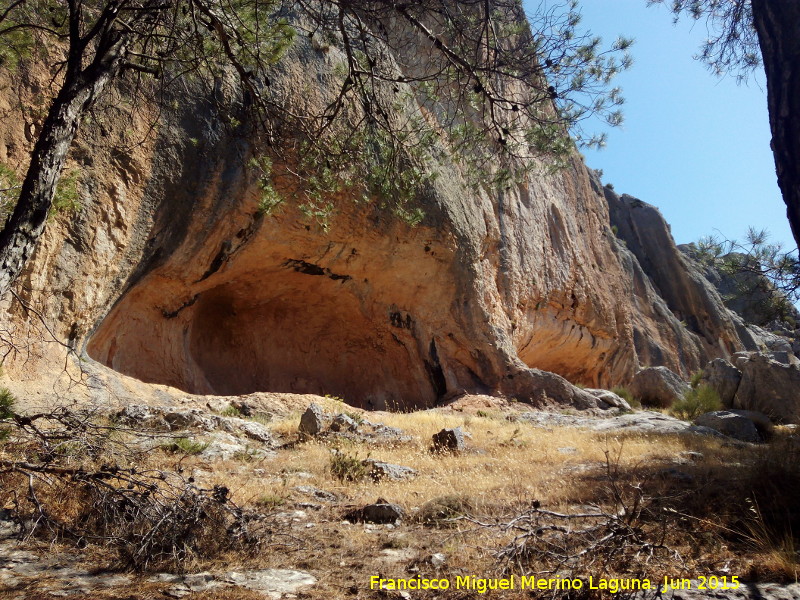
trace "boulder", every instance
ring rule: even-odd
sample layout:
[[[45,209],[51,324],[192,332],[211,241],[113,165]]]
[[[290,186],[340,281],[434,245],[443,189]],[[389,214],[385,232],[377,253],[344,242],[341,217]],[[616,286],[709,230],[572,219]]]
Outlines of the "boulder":
[[[735,367],[725,359],[719,358],[710,362],[704,368],[702,377],[700,383],[708,386],[715,390],[719,396],[723,406],[730,407],[733,405],[733,400],[741,380],[742,374],[740,370]]]
[[[234,423],[234,427],[249,438],[266,444],[274,445],[275,441],[272,432],[265,426],[258,422],[239,419],[231,419]]]
[[[682,398],[690,389],[689,385],[676,374],[664,366],[650,367],[640,370],[634,377],[629,387],[630,392],[645,405],[664,407],[669,407],[676,401]]]
[[[609,407],[616,408],[627,411],[631,410],[631,407],[626,400],[617,394],[611,391],[603,389],[594,389],[588,388],[583,391],[587,392],[596,398],[601,404],[601,408]],[[604,403],[607,406],[603,406]]]
[[[358,428],[358,423],[348,415],[341,413],[335,417],[330,427],[330,430],[336,432],[355,432]]]
[[[417,476],[417,471],[410,467],[383,462],[372,459],[366,459],[363,463],[368,469],[368,474],[373,480],[378,481],[382,479],[399,480],[411,478]]]
[[[454,428],[446,428],[437,433],[432,436],[432,450],[438,452],[459,452],[465,450],[464,433],[460,427]]]
[[[763,440],[758,431],[754,422],[745,416],[734,411],[723,410],[725,411],[715,411],[703,414],[695,419],[695,424],[713,429],[723,434],[738,440],[755,443]]]
[[[752,353],[737,359],[737,365],[743,374],[732,403],[734,408],[757,411],[770,417],[773,421],[791,423],[800,421],[800,367],[781,363],[772,359],[769,355],[762,353]]]
[[[356,520],[380,524],[395,523],[403,518],[404,510],[399,505],[378,500],[378,502],[365,506],[359,511],[360,515]]]
[[[312,436],[317,435],[324,429],[325,423],[325,415],[321,407],[315,403],[311,403],[300,419],[299,432]]]

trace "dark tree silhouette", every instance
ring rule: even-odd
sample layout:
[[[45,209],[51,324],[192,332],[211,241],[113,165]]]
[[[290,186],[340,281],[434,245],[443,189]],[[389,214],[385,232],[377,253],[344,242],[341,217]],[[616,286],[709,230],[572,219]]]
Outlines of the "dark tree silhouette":
[[[771,146],[776,167],[777,180],[787,209],[787,216],[796,242],[800,247],[800,3],[793,0],[671,0],[668,4],[675,15],[687,14],[697,20],[706,19],[710,35],[699,56],[716,74],[733,73],[741,79],[746,77],[749,71],[762,64],[766,75],[770,125],[772,137]],[[649,4],[667,3],[664,0],[648,0]]]

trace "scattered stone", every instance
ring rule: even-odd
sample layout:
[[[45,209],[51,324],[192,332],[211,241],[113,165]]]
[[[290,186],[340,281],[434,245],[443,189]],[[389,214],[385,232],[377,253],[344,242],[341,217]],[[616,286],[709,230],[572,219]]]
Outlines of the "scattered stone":
[[[202,440],[208,444],[201,452],[202,456],[210,459],[227,460],[233,458],[240,458],[248,460],[259,459],[274,455],[273,451],[249,446],[236,437],[228,433],[222,432],[217,432]]]
[[[163,416],[172,431],[181,430],[189,428],[199,428],[208,431],[212,431],[216,429],[214,420],[198,409],[188,409],[188,410],[164,412]]]
[[[368,474],[373,480],[378,481],[382,479],[401,480],[415,477],[418,473],[415,469],[405,466],[388,463],[371,459],[367,459],[362,462],[368,469]]]
[[[747,442],[758,442],[762,441],[754,422],[748,418],[732,411],[713,411],[699,416],[694,422],[698,425],[708,427],[735,439]]]
[[[330,430],[336,432],[354,432],[358,430],[358,423],[348,415],[342,413],[336,416],[330,426]]]
[[[723,435],[712,429],[689,424],[685,421],[654,411],[638,411],[625,414],[608,416],[604,415],[574,415],[544,411],[526,411],[517,415],[519,419],[530,423],[535,426],[549,429],[555,427],[576,427],[598,432],[623,432],[647,434],[699,434],[719,437]]]
[[[742,375],[741,371],[726,360],[721,358],[717,358],[708,363],[704,368],[700,384],[709,386],[717,392],[724,407],[732,407],[734,397],[741,381]]]
[[[402,429],[390,426],[380,423],[375,423],[365,419],[359,424],[359,431],[365,438],[379,440],[388,440],[402,442],[410,441],[414,438],[405,434]]]
[[[6,509],[0,508],[0,540],[14,537],[20,534],[22,528],[21,525],[14,520],[13,515],[10,510]]]
[[[236,399],[231,401],[230,406],[237,410],[244,417],[252,417],[254,414],[254,408],[248,401]]]
[[[397,548],[386,548],[381,551],[381,556],[385,562],[394,563],[404,563],[413,560],[417,552],[409,548],[395,549]]]
[[[258,422],[239,419],[230,419],[230,421],[235,421],[234,426],[245,435],[251,439],[265,444],[274,445],[275,441],[272,432],[265,426]]]
[[[456,453],[465,450],[464,433],[460,426],[452,429],[446,428],[437,433],[432,436],[432,451],[439,452],[451,452]]]
[[[337,495],[331,492],[313,486],[305,485],[297,486],[294,489],[302,494],[309,496],[321,501],[328,502],[335,502],[339,499]]]
[[[629,387],[630,392],[645,405],[668,407],[681,398],[690,390],[690,386],[677,375],[666,367],[659,366],[645,368],[636,373]]]
[[[118,412],[115,416],[120,423],[134,427],[153,429],[159,431],[167,431],[171,428],[161,413],[146,405],[130,404]]]
[[[325,416],[321,407],[315,403],[311,403],[302,416],[299,427],[299,431],[302,433],[313,436],[317,435],[324,429],[325,423]]]
[[[782,351],[773,351],[769,353],[770,357],[777,362],[789,366],[800,366],[800,359],[794,354],[792,350],[784,350]]]
[[[264,569],[258,570],[226,573],[225,581],[239,587],[262,593],[271,599],[278,600],[285,595],[297,593],[300,588],[316,584],[316,578],[308,573],[300,571],[287,569]]]
[[[221,587],[239,587],[262,593],[268,598],[276,600],[297,592],[299,588],[315,584],[316,580],[312,575],[299,571],[284,569],[265,569],[239,572],[233,571],[218,576],[207,572],[189,575],[159,574],[149,578],[148,581],[158,583],[172,583],[176,584],[164,591],[169,597],[180,598],[193,593],[202,592]]]
[[[430,562],[433,567],[440,568],[446,564],[446,556],[442,553],[435,553],[430,556]]]
[[[577,448],[573,447],[561,447],[557,449],[559,453],[566,454],[574,454],[578,452]]]

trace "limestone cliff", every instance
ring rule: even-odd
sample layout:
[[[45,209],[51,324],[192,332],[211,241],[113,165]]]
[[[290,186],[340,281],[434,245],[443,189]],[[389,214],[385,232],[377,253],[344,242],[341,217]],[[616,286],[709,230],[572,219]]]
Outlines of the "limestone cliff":
[[[190,95],[179,96],[158,116],[147,106],[106,105],[102,122],[85,126],[72,151],[72,162],[81,172],[81,209],[76,215],[56,215],[12,298],[4,299],[3,328],[14,345],[5,358],[6,373],[12,381],[58,379],[64,365],[65,345],[75,350],[88,365],[96,361],[126,375],[195,393],[236,394],[263,391],[333,394],[365,407],[422,407],[462,392],[505,394],[537,402],[554,401],[592,407],[593,398],[552,373],[595,388],[627,382],[641,365],[664,365],[685,375],[714,358],[754,345],[714,292],[678,253],[666,226],[654,210],[604,189],[576,155],[556,174],[540,169],[519,185],[495,189],[472,185],[457,160],[433,165],[439,176],[416,198],[426,217],[412,228],[376,204],[363,205],[341,196],[327,232],[317,226],[289,198],[283,208],[265,217],[257,210],[258,186],[246,172],[245,159],[257,151],[255,142],[228,125],[220,100]],[[37,119],[16,100],[33,98],[44,79],[31,76],[18,88],[5,81],[0,132],[0,162],[23,166]],[[302,39],[276,87],[301,90],[323,84],[331,60]],[[50,332],[65,344],[51,343]],[[154,120],[158,128],[145,135]]]

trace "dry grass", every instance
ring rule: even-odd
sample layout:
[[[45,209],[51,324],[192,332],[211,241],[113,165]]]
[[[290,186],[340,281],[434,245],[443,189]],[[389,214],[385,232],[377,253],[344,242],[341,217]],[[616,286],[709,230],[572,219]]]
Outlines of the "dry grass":
[[[781,430],[772,444],[760,447],[732,445],[704,436],[601,435],[574,428],[543,429],[508,417],[508,411],[486,409],[480,415],[443,411],[368,414],[367,419],[402,429],[413,441],[352,442],[315,439],[285,447],[271,457],[251,461],[231,460],[208,462],[202,455],[148,454],[147,466],[182,470],[206,489],[218,484],[228,487],[235,504],[271,513],[277,535],[266,550],[251,557],[229,552],[187,565],[187,570],[223,570],[267,567],[308,569],[318,578],[320,583],[304,592],[306,598],[379,597],[367,589],[370,575],[403,576],[411,564],[423,575],[462,573],[491,574],[498,568],[492,552],[501,541],[497,533],[465,521],[438,523],[445,518],[468,514],[486,521],[520,513],[537,500],[550,510],[573,511],[585,504],[614,507],[613,486],[627,494],[642,491],[649,505],[642,515],[642,528],[653,534],[669,522],[665,539],[695,572],[714,573],[724,568],[742,577],[791,579],[797,575],[796,542],[793,537],[796,515],[787,513],[800,491],[800,463],[797,459],[797,439]],[[419,476],[406,481],[342,481],[330,471],[330,456],[335,448],[362,459],[368,457],[417,469]],[[400,504],[410,516],[397,527],[343,522],[347,510],[380,499]],[[429,452],[431,436],[442,428],[461,426],[469,435],[466,453],[441,455]],[[339,495],[341,502],[327,504],[305,495],[294,488],[308,484]],[[289,440],[295,439],[299,412],[268,425]],[[448,556],[444,571],[435,569],[428,558],[437,551]],[[231,590],[198,597],[250,599]],[[761,514],[755,517],[748,499],[757,502]],[[341,410],[340,403],[331,400],[327,412]],[[681,458],[686,451],[701,453],[702,458]]]

